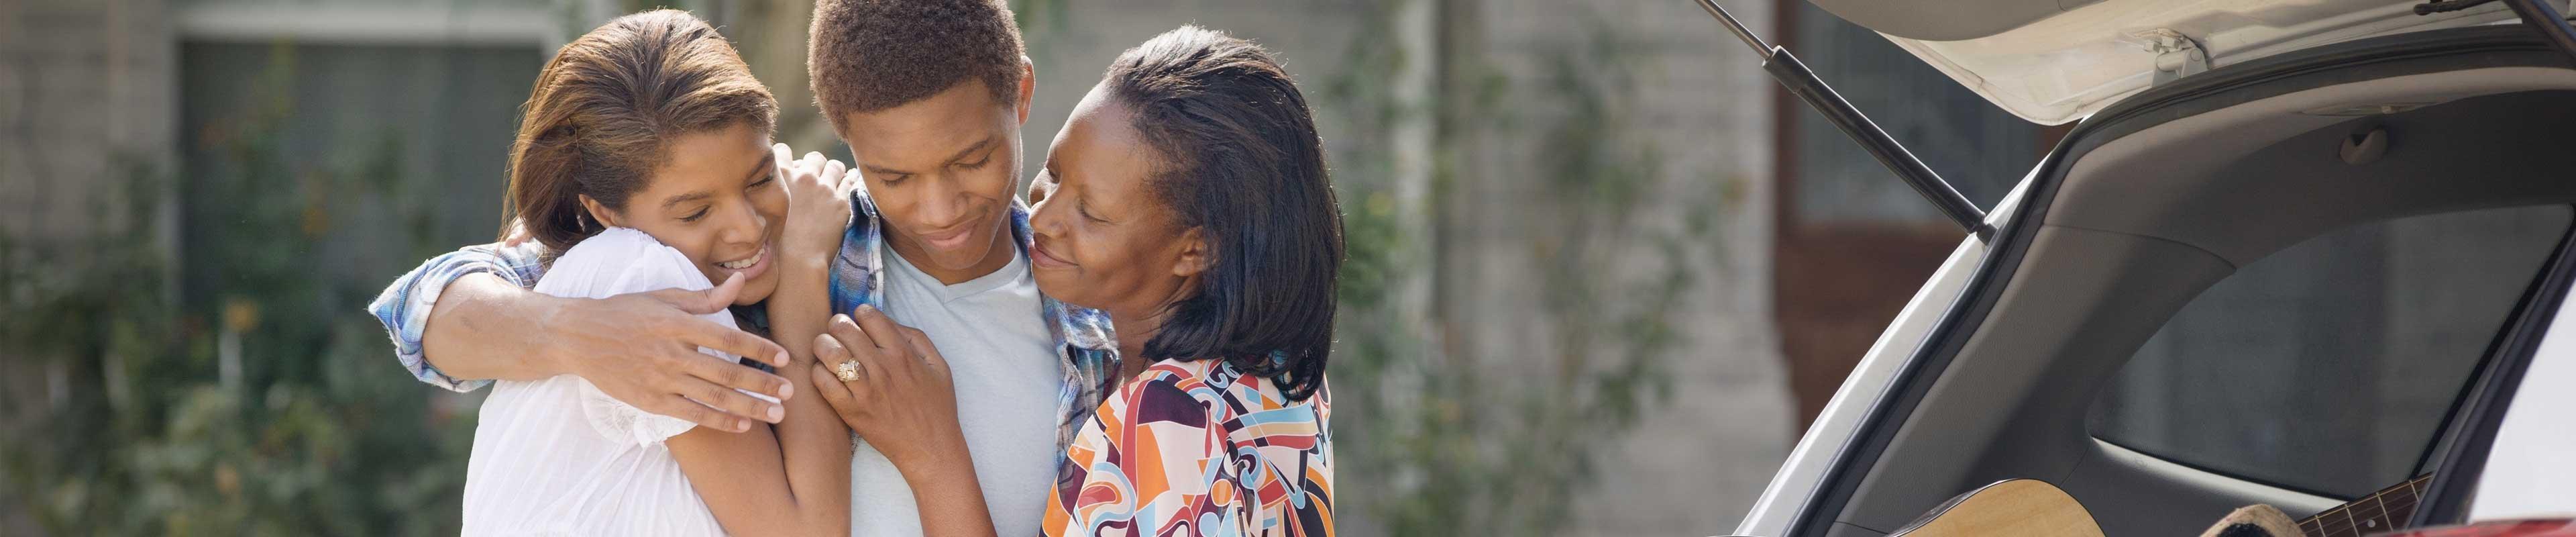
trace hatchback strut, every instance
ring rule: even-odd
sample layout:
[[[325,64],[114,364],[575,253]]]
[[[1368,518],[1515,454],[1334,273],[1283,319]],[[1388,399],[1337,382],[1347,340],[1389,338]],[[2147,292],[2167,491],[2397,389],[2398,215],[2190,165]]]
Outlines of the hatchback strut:
[[[1821,80],[1806,66],[1784,48],[1767,44],[1713,0],[1695,0],[1698,4],[1724,24],[1729,31],[1763,57],[1762,67],[1789,91],[1802,99],[1934,205],[1948,218],[1972,233],[1984,238],[1992,230],[1985,222],[1985,213]]]

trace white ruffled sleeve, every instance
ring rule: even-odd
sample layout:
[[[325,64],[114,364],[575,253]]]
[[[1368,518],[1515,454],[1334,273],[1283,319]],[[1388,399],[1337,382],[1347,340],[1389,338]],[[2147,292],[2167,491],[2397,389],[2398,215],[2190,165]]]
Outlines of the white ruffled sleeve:
[[[628,228],[612,228],[578,244],[557,258],[533,290],[558,297],[595,298],[667,289],[704,290],[714,286],[685,255],[642,232]],[[607,395],[592,383],[581,381],[581,409],[593,428],[606,438],[643,445],[656,444],[696,427],[694,423],[680,418],[649,413]],[[700,316],[729,328],[737,326],[728,313],[722,312]],[[710,358],[739,364],[739,358],[705,348],[698,349]],[[752,392],[742,392],[772,402],[777,400]]]

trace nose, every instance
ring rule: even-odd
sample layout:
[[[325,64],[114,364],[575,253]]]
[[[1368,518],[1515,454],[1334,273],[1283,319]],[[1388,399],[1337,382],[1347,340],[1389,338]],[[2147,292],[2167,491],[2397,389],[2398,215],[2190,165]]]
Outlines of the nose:
[[[938,230],[952,230],[960,224],[968,203],[963,189],[957,183],[958,177],[942,177],[935,180],[924,181],[921,204],[918,213],[921,223]]]
[[[1051,238],[1058,236],[1063,224],[1063,211],[1056,211],[1050,199],[1054,189],[1046,186],[1033,186],[1030,191],[1032,200],[1031,213],[1029,220],[1032,233]]]
[[[721,244],[757,244],[766,238],[769,220],[749,198],[737,198],[723,213],[724,218],[719,228],[717,237]]]

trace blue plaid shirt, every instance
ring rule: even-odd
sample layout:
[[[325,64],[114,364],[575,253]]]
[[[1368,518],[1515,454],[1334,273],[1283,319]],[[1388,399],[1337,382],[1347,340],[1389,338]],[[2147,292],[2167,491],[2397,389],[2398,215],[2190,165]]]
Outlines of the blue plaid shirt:
[[[396,280],[368,305],[368,310],[384,325],[392,339],[398,360],[421,382],[462,393],[491,384],[489,380],[456,379],[439,371],[422,357],[422,339],[429,314],[441,291],[460,277],[476,273],[493,274],[523,288],[533,287],[545,270],[543,245],[530,241],[514,247],[497,243],[471,246],[433,258]],[[1107,315],[1097,310],[1069,306],[1042,295],[1042,311],[1053,330],[1063,381],[1059,395],[1059,445],[1066,444],[1099,406],[1118,370],[1114,332]],[[833,264],[829,289],[833,311],[848,312],[862,304],[888,309],[883,301],[885,248],[879,215],[864,188],[852,195],[854,218]],[[1028,208],[1015,200],[1010,214],[1014,236],[1024,257],[1031,243]]]

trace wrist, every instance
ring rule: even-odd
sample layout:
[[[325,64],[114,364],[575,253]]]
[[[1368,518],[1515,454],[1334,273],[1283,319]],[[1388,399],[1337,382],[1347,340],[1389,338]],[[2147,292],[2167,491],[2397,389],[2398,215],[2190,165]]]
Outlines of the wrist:
[[[787,270],[789,274],[813,274],[828,273],[831,257],[829,250],[811,247],[789,249],[794,255],[780,255],[781,268]]]
[[[570,315],[569,311],[577,299],[556,297],[535,293],[529,293],[535,300],[532,309],[535,313],[532,325],[523,334],[535,336],[535,341],[528,342],[529,354],[536,361],[541,373],[549,376],[566,374],[589,378],[581,368],[581,361],[570,351],[569,338],[561,337],[562,329],[559,324]]]
[[[846,223],[831,225],[809,222],[790,221],[782,232],[781,246],[787,247],[787,252],[796,258],[817,259],[826,259],[839,246],[847,227]]]
[[[919,440],[910,448],[887,453],[888,459],[910,483],[948,482],[963,479],[973,479],[974,473],[971,460],[960,433],[951,430],[949,433]]]

